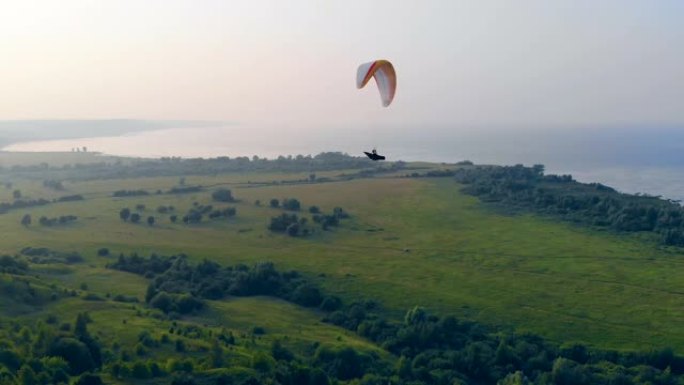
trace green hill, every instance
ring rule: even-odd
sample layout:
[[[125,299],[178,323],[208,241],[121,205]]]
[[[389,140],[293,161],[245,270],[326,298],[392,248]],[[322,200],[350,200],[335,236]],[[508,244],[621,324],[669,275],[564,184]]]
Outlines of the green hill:
[[[17,312],[3,311],[4,316],[20,316],[30,324],[49,316],[69,323],[78,313],[89,312],[93,332],[114,357],[132,356],[120,362],[131,367],[142,359],[161,363],[181,357],[191,358],[202,370],[198,381],[212,381],[209,357],[216,336],[231,333],[240,343],[223,346],[220,352],[244,372],[226,377],[246,378],[262,369],[271,371],[270,348],[277,341],[306,363],[346,382],[330,364],[349,347],[379,368],[374,375],[388,375],[403,354],[394,353],[394,342],[377,334],[400,326],[383,326],[379,321],[400,325],[407,310],[419,305],[438,317],[453,315],[464,322],[473,322],[501,332],[534,333],[557,347],[578,344],[597,351],[646,352],[669,347],[681,355],[684,337],[677,326],[684,313],[684,278],[677,272],[683,252],[677,248],[665,248],[644,234],[604,231],[522,212],[510,215],[460,191],[463,186],[450,177],[404,177],[414,171],[423,174],[454,166],[408,164],[405,169],[372,170],[364,174],[350,169],[318,171],[314,181],[308,172],[238,172],[183,176],[183,185],[199,187],[180,194],[178,176],[161,176],[95,180],[63,179],[63,190],[57,191],[36,178],[7,174],[13,187],[0,191],[0,202],[13,202],[13,191],[20,189],[23,199],[47,199],[49,204],[11,209],[0,215],[1,254],[15,255],[28,246],[53,251],[38,257],[25,253],[20,258],[29,261],[29,277],[48,292],[58,292],[58,299],[28,305],[17,296],[0,295],[3,309],[21,301]],[[153,278],[105,268],[122,254],[139,256],[186,254],[191,264],[207,260],[226,266],[252,265],[264,261],[273,262],[279,271],[296,270],[328,295],[338,296],[346,306],[370,299],[379,306],[364,309],[366,326],[377,329],[345,330],[346,323],[325,312],[304,308],[274,297],[232,297],[207,301],[204,309],[190,315],[170,316],[147,306],[144,293]],[[272,219],[285,213],[297,215],[298,237],[268,230]],[[179,331],[197,338],[181,336],[190,353],[178,352],[168,330]],[[56,218],[67,215],[78,217],[76,221],[48,226],[40,225],[39,217]],[[229,188],[235,201],[214,201],[213,191]],[[119,213],[125,208],[141,216],[140,224],[122,220]],[[279,206],[285,198],[300,201],[300,211],[287,211]],[[139,349],[141,332],[149,331],[157,342]],[[209,213],[235,207],[235,216],[209,218]],[[64,202],[52,200],[75,193],[83,196],[84,200]],[[143,191],[147,194],[113,197],[117,190]],[[76,252],[83,260],[68,262],[57,257]],[[104,375],[112,381],[114,360],[105,365]],[[182,221],[193,213],[203,213],[200,222]],[[454,370],[473,380],[477,375],[456,366]],[[26,213],[32,217],[31,225],[20,224]],[[326,214],[339,223],[324,226]],[[497,337],[484,337],[488,344],[499,344]],[[321,214],[308,211],[315,205]],[[270,207],[275,198],[279,207]],[[406,352],[408,358],[419,352]]]

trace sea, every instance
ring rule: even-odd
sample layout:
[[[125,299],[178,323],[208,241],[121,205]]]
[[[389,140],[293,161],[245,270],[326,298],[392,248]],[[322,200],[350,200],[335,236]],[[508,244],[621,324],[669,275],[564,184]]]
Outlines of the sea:
[[[623,192],[654,195],[673,200],[684,200],[684,128],[657,128],[643,127],[564,130],[473,130],[463,131],[446,128],[430,129],[385,129],[374,132],[362,129],[298,130],[258,129],[232,124],[212,127],[173,128],[132,133],[121,135],[58,140],[20,142],[4,147],[3,151],[39,152],[70,151],[76,148],[113,155],[149,158],[169,157],[198,158],[252,156],[267,158],[291,155],[315,155],[321,152],[334,151],[357,155],[374,148],[391,160],[443,162],[447,164],[469,159],[477,164],[524,165],[543,164],[547,173],[572,175],[577,181],[602,183]]]

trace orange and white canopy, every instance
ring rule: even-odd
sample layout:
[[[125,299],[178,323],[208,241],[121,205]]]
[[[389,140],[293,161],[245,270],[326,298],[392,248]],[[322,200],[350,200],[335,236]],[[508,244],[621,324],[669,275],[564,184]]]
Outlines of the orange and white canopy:
[[[390,105],[395,96],[397,81],[396,74],[393,66],[388,60],[376,60],[376,61],[365,63],[359,66],[357,72],[357,88],[361,89],[367,84],[371,77],[375,78],[380,94],[383,106],[386,107]]]

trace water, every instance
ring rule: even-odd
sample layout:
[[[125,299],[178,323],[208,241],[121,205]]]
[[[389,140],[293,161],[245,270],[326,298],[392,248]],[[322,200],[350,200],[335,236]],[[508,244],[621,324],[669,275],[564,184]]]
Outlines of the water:
[[[362,151],[378,146],[379,152],[392,160],[446,162],[455,162],[467,159],[480,164],[545,164],[547,173],[572,174],[578,181],[603,183],[624,192],[657,195],[672,199],[684,200],[684,130],[654,129],[547,132],[480,132],[460,133],[447,130],[376,130],[371,133],[365,130],[283,130],[232,125],[215,127],[174,128],[116,136],[16,143],[2,149],[8,151],[69,151],[77,147],[113,155],[153,158],[175,156],[185,157],[254,156],[274,158],[280,155],[313,155],[326,151],[337,151],[361,155]]]

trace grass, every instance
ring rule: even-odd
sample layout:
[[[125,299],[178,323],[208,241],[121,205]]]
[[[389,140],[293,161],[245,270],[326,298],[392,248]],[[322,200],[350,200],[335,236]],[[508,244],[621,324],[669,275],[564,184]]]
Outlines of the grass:
[[[603,348],[644,349],[668,345],[681,352],[684,345],[684,333],[677,327],[684,314],[684,275],[678,272],[683,265],[681,252],[664,250],[639,238],[594,231],[529,215],[505,216],[484,208],[476,199],[459,193],[457,185],[449,179],[413,179],[379,178],[315,184],[256,186],[246,182],[300,179],[306,174],[240,174],[186,178],[186,184],[218,185],[230,187],[237,198],[237,218],[194,225],[173,224],[154,211],[158,205],[173,205],[181,215],[195,202],[210,203],[210,190],[195,194],[113,198],[110,192],[120,189],[167,190],[179,181],[176,177],[66,183],[67,193],[54,193],[35,181],[14,181],[15,187],[31,198],[51,197],[77,193],[86,196],[86,201],[62,203],[16,211],[0,216],[0,252],[13,254],[25,246],[42,246],[64,251],[79,250],[87,262],[71,267],[72,273],[49,276],[60,283],[76,289],[84,281],[94,292],[143,296],[146,282],[141,278],[103,268],[109,259],[95,256],[98,248],[107,247],[114,253],[186,253],[196,260],[207,258],[225,264],[271,260],[281,269],[298,269],[314,278],[328,291],[342,296],[347,302],[359,298],[379,299],[390,314],[398,316],[414,305],[491,324],[537,333],[559,342],[579,341]],[[297,197],[305,208],[314,204],[329,212],[338,205],[353,215],[341,228],[328,232],[318,231],[310,238],[298,239],[270,233],[265,229],[269,219],[282,211],[252,204],[258,198],[265,206],[271,198]],[[252,318],[276,335],[297,334],[301,310],[277,301],[253,298],[214,304],[205,321],[220,319],[243,330]],[[24,229],[18,222],[26,212],[34,217],[73,214],[80,218],[75,224],[47,229],[36,224]],[[338,336],[355,345],[364,343],[318,322],[315,312],[302,327],[303,333],[335,342]],[[148,206],[142,216],[155,215],[158,225],[122,223],[117,214],[122,207],[133,207],[139,203]],[[1,191],[0,200],[9,201],[12,191]]]
[[[320,343],[333,346],[350,346],[360,351],[372,351],[389,358],[389,354],[385,352],[375,345],[344,329],[322,322],[323,314],[315,311],[305,309],[285,301],[267,297],[247,297],[243,298],[234,298],[223,301],[210,301],[209,310],[190,320],[218,328],[223,327],[236,331],[236,335],[250,336],[255,326],[262,327],[265,331],[262,342],[269,342],[275,340],[280,340],[300,351],[310,350],[316,343]]]

